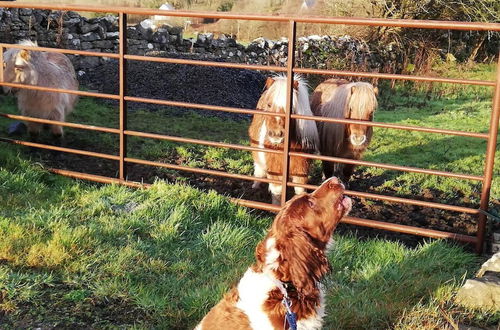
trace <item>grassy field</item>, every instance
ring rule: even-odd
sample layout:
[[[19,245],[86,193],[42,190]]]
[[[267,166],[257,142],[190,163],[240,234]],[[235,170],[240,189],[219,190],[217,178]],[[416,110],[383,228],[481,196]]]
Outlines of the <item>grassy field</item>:
[[[253,249],[264,234],[271,219],[260,217],[230,203],[223,197],[213,192],[207,194],[183,185],[170,185],[158,182],[149,190],[134,190],[117,186],[103,186],[80,183],[47,173],[42,167],[20,157],[10,148],[1,148],[0,153],[0,300],[0,328],[106,328],[110,327],[180,329],[192,328],[229,287],[235,283],[253,259]],[[452,297],[458,286],[477,269],[480,259],[456,246],[440,241],[429,242],[412,249],[398,243],[375,239],[362,241],[352,236],[335,236],[336,244],[330,258],[334,270],[325,281],[328,288],[326,328],[381,329],[392,328],[403,329],[451,327],[458,322],[480,325],[492,325],[499,320],[498,315],[464,310],[454,305]]]
[[[57,164],[56,157],[45,152],[35,152],[3,143],[0,152],[0,328],[110,328],[114,327],[180,329],[192,328],[229,287],[235,283],[253,259],[254,246],[263,236],[272,219],[228,203],[226,198],[213,191],[206,193],[188,186],[193,180],[180,171],[156,170],[153,175],[178,181],[175,186],[159,181],[149,190],[133,190],[116,186],[102,186],[70,180],[47,173],[44,166]],[[361,240],[352,235],[336,236],[336,244],[330,258],[334,270],[326,280],[328,291],[326,328],[352,329],[420,329],[453,328],[460,322],[482,326],[492,326],[500,322],[500,315],[479,311],[468,311],[454,305],[453,297],[459,285],[474,273],[482,260],[459,247],[442,241],[430,241],[413,248],[380,239]],[[491,108],[490,89],[435,86],[431,93],[424,86],[398,85],[396,89],[384,89],[380,97],[380,107],[375,116],[377,121],[486,132]],[[472,139],[376,128],[373,142],[365,160],[476,174],[480,174],[484,165],[484,141]],[[129,129],[217,141],[246,144],[247,120],[232,120],[202,116],[196,112],[168,108],[155,111],[135,110],[128,113]],[[130,137],[128,150],[131,157],[251,174],[252,165],[249,153],[238,151]],[[361,167],[357,177],[383,178],[368,190],[403,196],[419,196],[432,189],[437,200],[477,204],[480,185],[465,181]],[[117,128],[117,109],[83,97],[68,121]],[[66,128],[66,146],[101,152],[117,153],[118,139],[113,135]],[[100,168],[102,161],[68,157],[60,164],[116,174],[116,167]],[[465,72],[451,70],[452,75],[480,79],[490,79],[494,71],[492,66],[482,65]],[[492,197],[493,205],[497,208],[500,195],[499,160],[497,155]],[[17,113],[14,98],[1,97],[1,112]],[[9,120],[0,117],[0,134],[4,136]],[[315,167],[312,180],[319,180],[319,167]],[[42,136],[42,141],[51,143],[50,136]]]

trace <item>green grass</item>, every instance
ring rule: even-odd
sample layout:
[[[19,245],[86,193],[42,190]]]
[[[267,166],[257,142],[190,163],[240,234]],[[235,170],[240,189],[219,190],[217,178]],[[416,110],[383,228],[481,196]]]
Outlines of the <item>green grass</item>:
[[[205,193],[183,185],[169,185],[159,181],[147,190],[135,190],[113,185],[103,186],[77,182],[47,173],[39,166],[23,159],[10,147],[0,150],[0,244],[0,321],[5,329],[56,326],[63,328],[81,327],[102,328],[108,327],[182,329],[192,328],[253,261],[253,250],[266,231],[271,219],[257,216],[213,192]],[[479,312],[469,312],[454,305],[452,297],[458,286],[477,269],[479,259],[461,248],[442,241],[429,242],[412,249],[397,243],[377,239],[361,241],[352,236],[336,236],[336,243],[330,258],[334,270],[325,281],[328,290],[326,328],[384,329],[390,327],[414,329],[417,324],[429,328],[440,327],[448,322],[441,312],[445,312],[455,320],[480,325],[494,324],[499,317]]]

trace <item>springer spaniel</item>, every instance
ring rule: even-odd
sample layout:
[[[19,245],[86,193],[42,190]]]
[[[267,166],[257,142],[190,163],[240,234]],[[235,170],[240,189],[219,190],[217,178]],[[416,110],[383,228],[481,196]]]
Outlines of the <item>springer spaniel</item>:
[[[324,315],[324,295],[320,281],[329,270],[330,266],[326,256],[332,234],[342,217],[350,211],[352,204],[351,199],[343,196],[345,187],[334,177],[326,181],[313,193],[299,195],[288,201],[276,217],[266,237],[256,247],[256,261],[246,272],[236,287],[230,290],[215,307],[213,307],[194,330],[211,330],[232,329],[239,330],[296,329],[309,330],[321,328]]]

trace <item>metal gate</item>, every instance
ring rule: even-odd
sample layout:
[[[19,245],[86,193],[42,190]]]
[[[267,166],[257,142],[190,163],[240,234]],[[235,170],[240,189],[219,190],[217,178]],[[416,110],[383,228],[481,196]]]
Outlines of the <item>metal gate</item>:
[[[487,219],[484,212],[488,209],[496,148],[500,110],[500,55],[495,81],[471,80],[397,74],[312,69],[295,67],[296,36],[296,23],[335,24],[430,29],[500,31],[500,24],[444,21],[430,21],[341,17],[316,17],[253,15],[224,13],[177,11],[163,11],[137,8],[28,4],[2,2],[1,7],[106,13],[116,13],[119,17],[119,53],[107,53],[51,48],[22,46],[10,44],[0,44],[0,62],[3,62],[3,51],[7,48],[14,48],[119,59],[119,95],[32,86],[3,82],[3,66],[0,64],[0,86],[75,94],[85,96],[119,100],[119,128],[100,127],[0,113],[5,118],[48,124],[52,124],[119,135],[119,154],[115,155],[86,151],[0,137],[3,142],[117,161],[119,165],[118,178],[58,169],[49,169],[55,173],[71,177],[106,183],[116,183],[136,187],[145,185],[127,179],[126,164],[139,164],[237,179],[281,184],[285,187],[304,187],[312,190],[316,186],[299,184],[288,181],[289,161],[291,156],[299,156],[311,159],[335,161],[341,163],[361,165],[393,170],[456,178],[482,182],[480,209],[348,190],[346,195],[465,213],[478,216],[478,227],[476,236],[472,236],[347,216],[343,219],[344,223],[434,238],[451,238],[462,242],[475,244],[478,254],[483,248]],[[264,111],[127,96],[126,66],[127,60],[182,64],[283,72],[287,74],[287,111],[284,115],[286,132],[283,151],[239,145],[141,132],[127,129],[127,102],[140,102],[161,105],[230,112],[244,114],[254,114],[271,115]],[[328,75],[459,84],[484,86],[494,88],[493,104],[488,133],[477,133],[453,130],[354,120],[314,117],[291,114],[292,81],[294,73]],[[366,161],[293,152],[289,150],[289,128],[291,119],[308,119],[318,121],[352,124],[361,123],[368,126],[486,139],[487,143],[484,172],[481,176]],[[281,22],[288,24],[288,58],[286,67],[258,65],[140,56],[127,54],[126,18],[128,14],[153,15]],[[127,151],[127,136],[133,136],[249,151],[273,152],[283,154],[283,181],[279,181],[245,175],[158,162],[129,157]],[[233,199],[237,203],[250,207],[271,211],[278,211],[280,206],[242,199]],[[285,204],[287,196],[285,188],[280,203]],[[281,114],[271,113],[275,117]]]

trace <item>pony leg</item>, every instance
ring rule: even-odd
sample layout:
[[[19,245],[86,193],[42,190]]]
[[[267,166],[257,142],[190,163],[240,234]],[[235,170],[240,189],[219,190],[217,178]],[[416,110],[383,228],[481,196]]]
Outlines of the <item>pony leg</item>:
[[[53,110],[50,116],[50,119],[53,120],[61,121],[65,121],[64,114],[64,109],[56,109],[54,110]],[[63,130],[62,126],[58,125],[51,125],[50,127],[52,135],[57,138],[61,138],[63,135]]]
[[[43,126],[42,124],[33,122],[27,122],[26,124],[28,132],[30,136],[30,139],[34,141],[38,140],[38,136],[39,136]]]
[[[307,182],[307,176],[292,176],[292,181],[293,183],[306,184]],[[306,192],[305,188],[301,187],[294,187],[295,194],[298,195]]]
[[[325,180],[333,176],[334,174],[334,169],[335,165],[333,162],[327,161],[322,161],[323,173],[324,178],[323,179]]]
[[[344,178],[344,182],[348,182],[354,171],[355,167],[355,165],[353,164],[344,164],[343,168],[343,172],[342,173]]]
[[[272,195],[272,204],[279,205],[281,204],[282,186],[281,184],[277,184],[269,183],[269,189]],[[273,179],[277,179],[276,176],[275,178],[271,178]]]
[[[265,178],[266,176],[266,172],[265,168],[260,165],[259,163],[255,162],[254,163],[254,177],[259,178]],[[258,181],[254,181],[253,186],[252,184],[252,189],[256,189],[260,188],[262,182]]]

